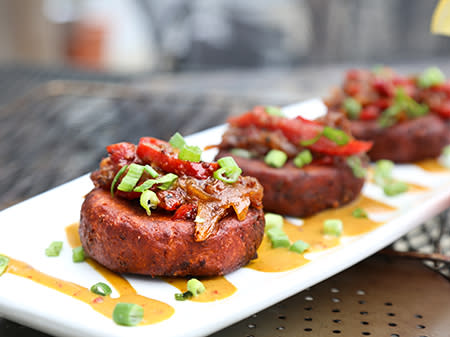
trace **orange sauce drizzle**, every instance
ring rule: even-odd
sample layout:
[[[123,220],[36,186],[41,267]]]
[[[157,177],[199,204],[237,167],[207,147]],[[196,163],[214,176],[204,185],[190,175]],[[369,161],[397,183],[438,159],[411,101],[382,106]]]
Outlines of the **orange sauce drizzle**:
[[[237,290],[235,286],[223,277],[216,277],[206,278],[200,279],[205,286],[206,290],[204,293],[191,299],[192,301],[201,302],[209,302],[219,300],[230,296]],[[128,281],[121,277],[115,273],[110,271],[91,259],[85,260],[106,279],[110,282],[119,293],[126,294],[134,290],[128,282]],[[69,243],[73,248],[81,245],[78,232],[78,223],[74,223],[66,228],[66,232]],[[183,292],[187,291],[187,279],[181,278],[161,278],[165,281],[177,288]]]
[[[363,196],[357,200],[350,204],[337,209],[332,209],[324,211],[303,220],[303,225],[299,226],[292,224],[285,219],[283,229],[288,236],[291,242],[301,240],[310,244],[310,248],[307,252],[316,252],[337,246],[340,242],[340,238],[323,235],[322,231],[323,227],[323,222],[328,219],[341,219],[344,225],[344,231],[343,235],[348,236],[360,235],[369,232],[383,224],[366,218],[356,218],[351,215],[355,208],[361,207],[369,213],[382,213],[395,211],[395,208],[385,204]],[[304,255],[289,251],[288,248],[279,248],[273,249],[267,236],[264,236],[263,241],[258,250],[258,258],[250,262],[247,267],[256,270],[266,272],[280,272],[290,270],[302,266],[310,261],[304,257]]]
[[[117,303],[125,302],[138,304],[144,308],[144,316],[139,325],[147,325],[157,323],[165,320],[173,315],[174,309],[166,303],[139,295],[126,279],[106,269],[91,259],[87,258],[86,262],[98,271],[116,289],[120,296],[116,298],[109,296],[101,296],[93,293],[88,289],[74,283],[59,279],[39,271],[25,263],[11,258],[6,272],[19,276],[24,277],[81,301],[89,305],[96,311],[109,318],[112,318],[113,311]],[[66,232],[69,243],[71,247],[76,247],[81,245],[78,234],[78,223],[74,223],[66,228]]]
[[[428,159],[421,161],[414,163],[414,164],[418,166],[424,170],[430,172],[435,173],[450,172],[450,169],[447,168],[443,166],[439,163],[437,159]]]
[[[230,282],[222,276],[217,277],[203,278],[198,279],[204,284],[205,288],[205,292],[195,297],[192,297],[191,300],[197,302],[210,302],[223,299],[230,296],[236,292],[237,288]],[[163,280],[167,282],[173,286],[177,288],[182,292],[187,292],[187,279],[179,278],[163,278]]]

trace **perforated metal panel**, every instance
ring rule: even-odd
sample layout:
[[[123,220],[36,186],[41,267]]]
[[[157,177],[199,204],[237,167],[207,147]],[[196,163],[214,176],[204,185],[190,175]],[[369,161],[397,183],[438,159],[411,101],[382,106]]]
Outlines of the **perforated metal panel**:
[[[450,336],[450,283],[439,274],[423,266],[421,262],[383,256],[379,255],[371,258],[334,277],[319,284],[213,335],[213,337],[255,337],[312,336],[317,337],[362,336],[413,337]]]

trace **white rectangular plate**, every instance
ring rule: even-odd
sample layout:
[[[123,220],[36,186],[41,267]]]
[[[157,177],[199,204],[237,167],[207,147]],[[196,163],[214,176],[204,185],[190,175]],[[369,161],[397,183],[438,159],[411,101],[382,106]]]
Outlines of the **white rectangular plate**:
[[[413,165],[403,165],[395,167],[395,174],[407,181],[428,186],[428,191],[389,198],[384,196],[378,187],[366,182],[362,194],[400,209],[387,223],[368,233],[349,240],[344,240],[338,247],[315,256],[310,263],[290,271],[278,273],[266,273],[244,268],[230,274],[225,277],[238,288],[237,292],[224,300],[209,303],[181,302],[174,301],[174,293],[179,291],[165,282],[148,278],[126,276],[133,287],[142,295],[162,301],[174,307],[176,313],[166,321],[152,325],[129,328],[118,326],[111,320],[96,312],[87,305],[70,297],[29,280],[7,273],[0,277],[0,315],[17,322],[59,336],[103,336],[107,337],[122,336],[200,336],[214,332],[284,299],[345,269],[381,249],[423,222],[447,208],[450,203],[450,173],[428,173]],[[71,262],[71,250],[64,248],[59,258],[47,258],[43,252],[50,242],[57,240],[64,241],[65,247],[69,246],[65,236],[65,227],[77,221],[83,196],[91,190],[92,185],[87,175],[0,212],[0,253],[28,263],[37,269],[52,276],[88,287],[105,279],[87,264],[75,264]],[[317,116],[324,110],[320,100],[312,100],[283,109],[289,115]],[[188,137],[189,144],[203,145],[218,143],[225,126],[220,126]],[[215,153],[209,152],[207,156],[211,157]]]

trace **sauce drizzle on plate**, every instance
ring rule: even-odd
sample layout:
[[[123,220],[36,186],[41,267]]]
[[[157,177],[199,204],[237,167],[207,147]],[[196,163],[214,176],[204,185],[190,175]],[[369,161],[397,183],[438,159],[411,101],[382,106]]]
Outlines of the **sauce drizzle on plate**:
[[[357,200],[350,204],[337,209],[330,209],[304,219],[302,226],[296,226],[285,219],[283,229],[288,236],[291,242],[301,240],[310,244],[310,249],[306,252],[319,252],[337,246],[340,242],[340,238],[323,235],[322,231],[323,227],[323,222],[328,219],[341,219],[344,225],[344,236],[355,236],[369,232],[383,224],[382,222],[376,222],[368,218],[356,218],[352,216],[353,210],[359,207],[364,209],[369,213],[377,213],[394,212],[396,208],[366,197],[362,196]],[[288,250],[288,248],[279,248],[273,249],[269,239],[265,236],[261,245],[258,250],[258,258],[250,262],[247,267],[256,270],[264,272],[280,272],[290,270],[310,262],[303,254],[299,254]]]

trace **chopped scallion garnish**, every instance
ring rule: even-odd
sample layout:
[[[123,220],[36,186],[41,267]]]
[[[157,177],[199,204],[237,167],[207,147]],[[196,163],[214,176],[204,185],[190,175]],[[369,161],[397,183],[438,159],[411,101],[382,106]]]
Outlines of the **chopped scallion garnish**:
[[[311,152],[308,150],[303,150],[294,158],[293,162],[296,167],[300,168],[311,163],[313,158]]]
[[[388,196],[395,196],[399,194],[401,194],[407,191],[408,189],[408,184],[405,183],[400,181],[394,181],[384,185],[383,189],[384,193]]]
[[[177,132],[170,138],[169,143],[172,147],[179,149],[182,149],[186,144],[186,142],[182,135],[179,133]]]
[[[379,160],[376,164],[375,168],[374,177],[375,184],[379,186],[383,189],[384,194],[388,196],[394,196],[405,192],[409,189],[408,184],[400,181],[396,181],[392,176],[392,172],[394,167],[394,162],[387,160]]]
[[[59,256],[63,246],[63,242],[61,241],[55,241],[51,243],[48,248],[46,248],[45,252],[46,256],[50,257],[54,257]]]
[[[144,168],[144,172],[145,172],[151,176],[153,178],[157,178],[159,176],[158,172],[149,165],[145,165]]]
[[[78,246],[78,247],[73,248],[72,253],[72,261],[76,263],[83,262],[85,259],[85,254],[84,250],[82,246]]]
[[[242,172],[242,171],[233,158],[229,156],[221,158],[216,162],[219,164],[220,168],[213,173],[214,178],[222,181],[228,183],[233,183],[237,181]]]
[[[281,109],[277,107],[273,106],[266,106],[265,109],[266,113],[273,116],[284,116]]]
[[[201,159],[202,150],[197,146],[193,146],[185,145],[180,149],[178,156],[179,159],[192,162],[199,162]]]
[[[362,108],[361,104],[358,101],[351,97],[347,97],[343,102],[343,106],[346,112],[347,116],[351,119],[358,119]]]
[[[329,219],[324,221],[323,230],[324,235],[329,235],[338,237],[342,235],[343,229],[343,223],[341,220],[337,219]]]
[[[379,125],[382,127],[388,127],[394,125],[398,120],[403,111],[409,118],[416,118],[427,114],[429,110],[428,106],[424,104],[420,104],[411,97],[407,95],[403,88],[397,88],[395,95],[394,102],[391,106],[384,110],[378,120]]]
[[[180,301],[184,301],[193,297],[192,293],[189,291],[187,291],[183,293],[175,293],[175,300]]]
[[[163,176],[160,177],[155,180],[156,184],[158,184],[158,188],[162,190],[166,190],[170,188],[176,180],[177,180],[178,176],[172,173],[168,173]]]
[[[0,254],[0,276],[5,272],[8,266],[10,260],[7,256],[3,255]]]
[[[325,126],[323,130],[323,136],[331,140],[338,145],[343,146],[341,145],[346,145],[350,140],[350,138],[344,131],[327,126]]]
[[[288,157],[286,153],[282,151],[274,149],[271,149],[266,155],[264,159],[265,163],[270,166],[276,168],[281,168],[286,162]]]
[[[114,190],[115,186],[120,178],[128,167],[128,165],[124,165],[116,174],[114,178],[113,179],[110,190],[111,192],[111,196],[114,196]]]
[[[355,155],[356,156],[349,156],[346,161],[348,165],[352,170],[353,174],[356,178],[363,178],[366,176],[367,170],[362,166],[361,159],[360,157]]]
[[[302,254],[305,250],[309,249],[310,245],[308,243],[301,240],[298,240],[292,244],[289,248],[290,251],[293,251],[297,253]]]
[[[417,83],[419,87],[423,88],[427,88],[431,87],[435,85],[441,84],[445,82],[445,76],[439,68],[435,67],[430,67],[425,70],[417,79]]]
[[[159,200],[155,192],[154,192],[150,190],[146,190],[141,194],[140,199],[140,205],[145,209],[148,216],[152,215],[151,214],[151,208],[156,208],[159,203]]]
[[[99,283],[94,284],[90,289],[91,292],[102,296],[107,296],[111,294],[112,293],[112,289],[106,284],[102,282],[97,282]]]
[[[199,295],[203,293],[206,289],[202,282],[201,282],[197,279],[193,278],[187,281],[187,289],[194,297]]]
[[[283,217],[280,215],[272,213],[265,213],[265,230],[266,232],[271,229],[273,228],[277,228],[282,229],[284,221]]]
[[[128,166],[128,170],[126,174],[117,188],[119,190],[125,192],[132,192],[135,187],[137,183],[141,177],[144,170],[144,166],[136,164],[133,163]]]
[[[253,156],[251,152],[247,150],[238,148],[235,148],[230,151],[233,155],[244,158],[251,159]]]
[[[289,247],[290,245],[290,241],[288,236],[287,235],[281,228],[273,227],[267,231],[267,235],[271,242],[273,248],[285,247]]]
[[[242,172],[243,171],[239,168],[240,169],[234,169],[220,168],[214,172],[213,175],[214,178],[230,184],[236,182]]]
[[[139,324],[142,320],[144,315],[144,308],[136,304],[130,303],[118,303],[115,307],[113,313],[113,319],[116,324],[127,326],[135,326]]]
[[[352,213],[352,216],[356,218],[367,218],[368,216],[367,212],[362,208],[360,207],[356,208],[355,208]]]
[[[322,135],[322,132],[319,132],[316,136],[310,139],[305,140],[301,141],[300,140],[300,145],[305,147],[310,146],[314,144],[319,140]]]

